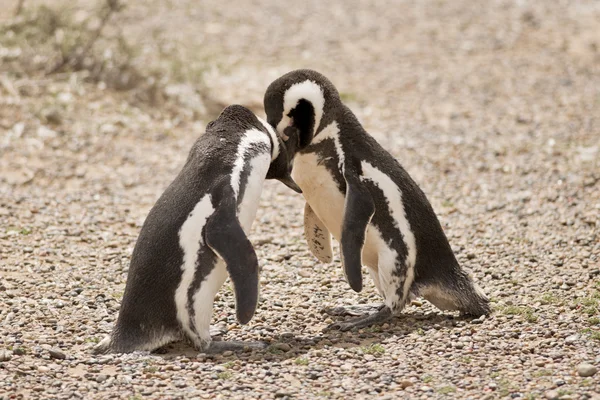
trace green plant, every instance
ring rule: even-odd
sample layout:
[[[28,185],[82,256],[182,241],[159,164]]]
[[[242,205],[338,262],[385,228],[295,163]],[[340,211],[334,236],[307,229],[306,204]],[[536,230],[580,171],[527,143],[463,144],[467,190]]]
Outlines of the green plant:
[[[534,312],[532,308],[525,306],[506,306],[503,310],[504,315],[517,315],[522,317],[528,322],[532,323],[537,321],[538,319],[537,315]]]
[[[306,358],[298,357],[300,358],[296,358],[294,362],[297,365],[301,365],[305,366],[309,364],[309,360]]]
[[[217,374],[217,378],[223,380],[227,380],[231,378],[232,377],[232,373],[228,371],[222,371],[224,372],[220,372]]]
[[[448,394],[456,392],[456,388],[452,386],[443,386],[445,387],[438,388],[437,391],[438,393],[443,394]]]
[[[554,304],[559,303],[559,298],[552,294],[548,293],[545,293],[541,298],[541,303],[544,304]]]
[[[367,354],[377,355],[381,355],[385,353],[385,349],[382,345],[378,344],[370,344],[372,345],[362,347],[363,352]]]
[[[546,376],[550,376],[552,375],[552,371],[545,369],[541,369],[532,373],[533,376],[538,377]]]

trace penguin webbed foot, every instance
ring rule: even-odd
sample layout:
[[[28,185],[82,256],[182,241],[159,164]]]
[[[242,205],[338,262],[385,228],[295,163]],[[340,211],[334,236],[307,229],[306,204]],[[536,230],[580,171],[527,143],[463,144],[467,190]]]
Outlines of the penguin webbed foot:
[[[392,318],[392,313],[390,308],[384,305],[382,305],[378,311],[372,314],[365,316],[353,319],[346,321],[340,321],[332,324],[325,328],[325,331],[331,330],[348,331],[355,329],[359,329],[375,325],[384,323]]]
[[[97,355],[101,355],[109,353],[111,349],[110,347],[111,343],[111,336],[107,336],[102,340],[95,346],[91,349],[92,354]]]
[[[268,343],[257,341],[253,342],[247,341],[212,341],[209,347],[204,352],[208,354],[216,354],[221,353],[227,351],[241,351],[262,350],[268,347]]]

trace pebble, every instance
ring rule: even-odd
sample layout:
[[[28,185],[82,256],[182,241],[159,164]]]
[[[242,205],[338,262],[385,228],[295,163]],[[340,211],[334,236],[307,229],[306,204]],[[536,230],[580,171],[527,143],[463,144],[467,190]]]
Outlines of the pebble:
[[[50,357],[51,357],[55,359],[59,359],[63,360],[66,359],[66,354],[61,350],[57,348],[52,348],[48,350]]]
[[[575,343],[579,340],[579,336],[577,335],[572,335],[565,338],[565,343],[570,345]]]
[[[399,384],[399,386],[403,389],[405,389],[414,385],[412,381],[408,380],[402,380]]]
[[[598,369],[593,365],[586,363],[582,363],[577,366],[577,372],[579,376],[584,377],[589,377],[593,376],[597,373]]]
[[[556,390],[550,390],[546,392],[545,391],[544,397],[548,400],[555,400],[559,399],[560,395],[558,391]]]
[[[218,2],[209,2],[199,12],[208,22],[232,30],[235,40],[213,36],[175,1],[175,18],[136,20],[134,32],[150,26],[186,39],[184,44],[163,33],[148,39],[162,51],[134,54],[132,74],[143,73],[155,62],[172,65],[171,50],[176,49],[176,61],[202,69],[204,62],[186,44],[224,49],[213,62],[226,68],[212,68],[195,88],[169,87],[165,102],[183,96],[220,96],[229,103],[232,98],[261,111],[260,99],[268,83],[291,65],[263,66],[258,58],[242,64],[230,55],[266,52],[276,61],[286,51],[259,38],[285,36],[284,31],[297,27],[291,46],[298,50],[294,64],[310,62],[328,75],[343,94],[359,98],[350,104],[368,131],[396,156],[428,195],[458,257],[491,301],[493,315],[476,319],[438,310],[422,297],[388,323],[353,332],[321,332],[328,323],[353,318],[322,315],[319,309],[382,302],[371,279],[365,275],[363,292],[356,294],[347,286],[336,240],[331,265],[322,264],[311,254],[303,234],[304,199],[275,181],[265,182],[253,232],[249,234],[262,267],[259,304],[252,322],[244,327],[236,322],[234,293],[228,281],[219,292],[211,318],[226,340],[278,342],[272,349],[196,357],[196,351],[183,342],[167,346],[164,354],[138,352],[106,358],[91,355],[92,340],[110,332],[118,315],[133,249],[148,211],[184,163],[194,140],[212,116],[201,113],[190,118],[184,105],[136,107],[137,97],[156,97],[162,103],[161,85],[169,85],[170,73],[155,80],[157,93],[147,93],[143,85],[130,93],[116,93],[110,88],[99,91],[85,71],[31,78],[26,69],[12,74],[13,62],[2,63],[8,44],[0,37],[1,80],[14,80],[18,93],[27,85],[37,88],[35,97],[22,97],[15,104],[0,93],[0,176],[0,395],[18,390],[33,398],[232,398],[380,398],[459,398],[486,399],[526,397],[588,399],[598,392],[597,377],[580,377],[576,365],[584,361],[600,369],[598,343],[591,336],[591,302],[598,290],[600,183],[598,179],[598,121],[593,112],[600,86],[597,76],[598,39],[593,35],[600,13],[595,0],[582,0],[573,8],[557,2],[488,2],[484,10],[461,0],[425,9],[417,2],[405,2],[401,11],[404,24],[393,24],[398,10],[389,13],[390,2],[353,2],[358,23],[340,24],[347,4],[337,0],[299,23],[280,1],[266,0],[261,8],[242,0],[231,17],[242,22],[260,20],[266,8],[278,18],[270,24],[231,24],[219,17]],[[83,64],[100,54],[110,74],[115,66],[101,39]],[[142,4],[127,16],[155,15],[155,4]],[[572,44],[586,34],[591,35],[583,54],[572,54]],[[577,157],[580,148],[597,148],[585,159]],[[311,34],[323,26],[323,40],[311,41]],[[35,68],[47,61],[45,50],[34,60]],[[395,51],[398,37],[408,38],[401,52]],[[441,389],[453,385],[457,391],[444,396]],[[518,19],[522,12],[531,13],[526,22]]]
[[[276,343],[272,345],[273,348],[286,352],[287,352],[291,350],[291,346],[289,344],[285,343]]]
[[[0,350],[0,362],[10,361],[12,358],[12,352],[7,350]]]

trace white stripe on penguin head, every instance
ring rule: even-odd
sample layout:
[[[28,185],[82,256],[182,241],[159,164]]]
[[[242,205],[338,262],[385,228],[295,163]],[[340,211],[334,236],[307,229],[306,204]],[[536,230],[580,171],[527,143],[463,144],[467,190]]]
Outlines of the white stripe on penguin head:
[[[316,135],[319,126],[322,118],[325,102],[323,91],[320,85],[311,80],[307,80],[293,85],[284,93],[284,103],[282,119],[277,126],[277,131],[282,133],[286,127],[290,124],[290,118],[287,114],[294,108],[301,99],[304,99],[312,104],[314,108],[315,118],[315,123],[313,135]]]
[[[266,122],[266,121],[261,118],[257,116],[257,118],[266,129],[271,138],[271,139],[273,143],[273,147],[271,150],[271,161],[275,160],[278,156],[280,151],[279,146],[279,139],[272,126]]]

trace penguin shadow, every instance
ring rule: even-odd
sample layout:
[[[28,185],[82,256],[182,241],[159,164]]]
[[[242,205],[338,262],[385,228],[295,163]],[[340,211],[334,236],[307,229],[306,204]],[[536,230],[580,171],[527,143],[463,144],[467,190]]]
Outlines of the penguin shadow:
[[[248,348],[238,351],[219,353],[205,353],[198,350],[190,343],[185,341],[174,342],[155,350],[153,354],[167,360],[184,357],[208,363],[219,364],[233,360],[250,361],[262,360],[268,362],[279,362],[288,359],[301,359],[303,355],[315,350],[327,350],[333,348],[352,348],[361,347],[368,351],[372,350],[371,346],[384,343],[390,343],[390,340],[399,340],[413,332],[424,335],[428,331],[434,329],[442,329],[450,330],[461,327],[467,324],[479,324],[483,321],[470,316],[443,314],[431,312],[414,312],[394,317],[382,325],[375,325],[358,330],[343,331],[337,330],[325,330],[319,333],[299,334],[286,333],[276,334],[269,338],[264,338],[266,347],[262,349]],[[223,333],[213,337],[215,341],[227,340],[227,334]],[[338,317],[339,321],[355,317]]]

